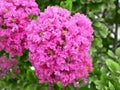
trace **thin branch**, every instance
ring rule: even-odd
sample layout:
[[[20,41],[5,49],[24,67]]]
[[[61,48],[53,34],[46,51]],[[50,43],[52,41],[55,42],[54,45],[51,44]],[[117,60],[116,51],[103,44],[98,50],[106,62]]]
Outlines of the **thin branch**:
[[[50,83],[49,81],[48,86],[48,90],[53,90],[54,88],[54,83]]]
[[[114,43],[114,49],[113,47],[114,53],[117,47],[118,37],[118,14],[119,4],[119,0],[116,0],[115,5],[116,3],[116,9],[115,22],[115,32],[114,36],[115,34]]]

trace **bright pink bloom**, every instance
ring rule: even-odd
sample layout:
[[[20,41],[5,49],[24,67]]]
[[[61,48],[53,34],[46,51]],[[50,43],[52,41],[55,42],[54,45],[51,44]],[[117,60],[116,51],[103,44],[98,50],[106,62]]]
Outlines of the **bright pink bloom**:
[[[19,0],[0,0],[0,50],[6,49],[4,50],[12,56],[18,55],[21,56],[23,51],[23,50],[27,48],[26,43],[27,42],[26,39],[26,33],[25,29],[30,22],[39,15],[40,11],[37,4],[36,5],[35,0],[21,0],[23,1]]]
[[[8,59],[7,57],[4,56],[0,57],[0,79],[5,77],[7,75],[12,75],[13,78],[14,74],[18,74],[20,71],[18,66],[17,65],[18,63],[16,59]],[[15,72],[18,71],[18,73]]]
[[[85,15],[81,14],[78,13],[72,16],[71,17],[70,12],[65,9],[59,8],[61,7],[51,6],[53,7],[49,7],[43,12],[41,12],[40,16],[37,21],[32,21],[30,25],[26,28],[28,32],[27,40],[28,42],[28,47],[30,51],[29,55],[30,59],[30,61],[35,68],[35,71],[37,76],[40,80],[41,83],[48,81],[49,82],[55,82],[59,81],[65,86],[69,84],[69,83],[73,83],[76,88],[79,84],[75,81],[80,78],[82,78],[84,82],[85,81],[88,75],[92,70],[92,65],[91,58],[88,53],[89,49],[90,51],[91,42],[93,39],[93,35],[92,37],[93,30],[91,21]]]

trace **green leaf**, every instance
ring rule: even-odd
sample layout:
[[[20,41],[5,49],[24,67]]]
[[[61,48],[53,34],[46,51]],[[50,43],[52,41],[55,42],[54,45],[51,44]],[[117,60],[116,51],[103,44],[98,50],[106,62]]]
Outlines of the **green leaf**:
[[[59,88],[63,88],[63,87],[60,82],[58,82],[56,83]]]
[[[102,27],[102,23],[98,22],[97,22],[93,24],[95,27],[100,28]]]
[[[1,80],[0,81],[0,88],[3,87],[7,86],[5,82]]]
[[[27,80],[30,80],[31,82],[31,80],[36,82],[37,81],[33,71],[28,69],[27,72]]]
[[[110,59],[108,59],[107,61],[106,59],[106,64],[110,71],[114,73],[116,73],[120,71],[120,65],[114,61]]]
[[[7,26],[5,25],[1,25],[0,27],[3,29],[7,29]]]
[[[66,7],[70,12],[72,9],[72,0],[67,0],[66,3]]]
[[[110,57],[114,58],[115,56],[115,54],[110,50],[109,49],[107,53]]]
[[[115,52],[116,55],[120,57],[120,47],[118,47]]]
[[[80,0],[81,5],[82,4],[85,4],[86,2],[86,0]]]
[[[99,33],[102,37],[106,38],[106,36],[107,36],[109,32],[108,31],[108,27],[105,26],[107,25],[105,25],[99,21],[95,22],[93,25],[94,27]]]
[[[27,90],[33,90],[33,85],[29,85],[25,88],[23,89]]]
[[[74,85],[68,85],[68,90],[75,90],[73,86]]]
[[[102,81],[98,80],[94,81],[94,82],[96,85],[98,90],[102,90],[102,89],[105,85]]]
[[[118,82],[120,85],[120,75],[118,78]]]
[[[75,2],[77,0],[72,0],[72,2]]]
[[[109,86],[110,90],[115,90],[115,89],[112,83],[110,82],[109,81]]]
[[[101,35],[101,36],[106,38],[106,37],[108,34],[108,29],[104,24],[101,28],[101,30],[99,31]]]
[[[60,4],[60,6],[69,10],[70,11],[72,11],[72,0],[65,0],[67,1],[62,1]]]
[[[100,38],[95,38],[93,42],[93,45],[96,47],[102,47],[103,46],[102,43],[102,39]]]
[[[109,90],[110,89],[106,86],[105,85],[105,90]]]
[[[33,20],[37,20],[38,16],[31,14],[30,13],[29,18]]]
[[[41,87],[40,90],[48,90],[48,88],[46,87]]]
[[[119,15],[120,13],[120,8],[118,11]]]

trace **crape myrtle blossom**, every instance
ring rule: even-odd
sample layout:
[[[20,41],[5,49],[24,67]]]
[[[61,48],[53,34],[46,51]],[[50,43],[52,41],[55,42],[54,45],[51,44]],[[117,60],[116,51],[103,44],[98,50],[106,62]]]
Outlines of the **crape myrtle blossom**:
[[[4,50],[12,56],[18,55],[21,56],[24,49],[28,47],[26,47],[26,41],[27,43],[26,38],[26,33],[25,29],[27,26],[32,20],[33,19],[39,15],[40,11],[37,4],[36,5],[35,0],[0,0],[0,50],[6,49]]]
[[[92,70],[92,65],[91,58],[88,53],[90,49],[91,43],[92,39],[93,41],[93,35],[92,37],[93,30],[91,21],[84,14],[76,13],[75,15],[71,16],[69,11],[65,9],[55,6],[48,6],[46,10],[40,14],[39,18],[35,21],[31,21],[31,24],[26,28],[28,32],[27,38],[29,51],[30,51],[29,56],[30,61],[35,68],[36,77],[37,76],[41,83],[48,82],[52,83],[60,81],[63,86],[69,85],[67,84],[72,83],[73,83],[76,88],[80,84],[76,81],[80,78],[85,82],[88,75]]]
[[[15,78],[15,74],[19,74],[20,70],[19,71],[19,66],[17,65],[18,63],[16,59],[8,59],[7,57],[3,56],[1,56],[0,59],[0,79],[4,78],[6,75],[9,75],[13,78]]]

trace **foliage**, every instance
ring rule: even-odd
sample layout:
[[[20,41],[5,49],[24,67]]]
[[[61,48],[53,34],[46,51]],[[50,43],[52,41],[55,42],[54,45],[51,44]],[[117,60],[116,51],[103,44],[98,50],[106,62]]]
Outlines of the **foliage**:
[[[120,22],[120,7],[118,4],[118,0],[89,0],[91,1],[83,0],[36,0],[37,4],[38,2],[39,7],[42,11],[48,6],[57,5],[67,9],[71,11],[72,13],[73,14],[77,12],[83,13],[87,15],[91,20],[93,22],[94,32],[94,40],[92,44],[92,49],[91,47],[90,53],[92,57],[93,63],[93,71],[90,75],[88,79],[88,83],[86,84],[84,84],[80,83],[80,87],[78,88],[74,88],[73,85],[68,85],[67,87],[63,87],[59,82],[55,84],[54,89],[55,90],[120,90],[120,45],[120,41],[118,38],[118,29]],[[7,90],[47,90],[47,86],[48,84],[47,82],[43,84],[39,84],[38,80],[35,75],[33,71],[33,70],[30,69],[31,65],[28,61],[27,55],[28,57],[28,51],[25,51],[23,56],[21,57],[17,57],[19,62],[20,70],[21,71],[19,75],[14,79],[10,79],[10,77],[9,76],[4,79],[0,80],[0,89]],[[0,55],[4,55],[4,51],[2,51],[1,50]]]

